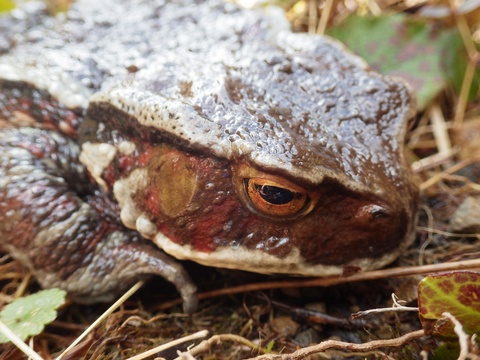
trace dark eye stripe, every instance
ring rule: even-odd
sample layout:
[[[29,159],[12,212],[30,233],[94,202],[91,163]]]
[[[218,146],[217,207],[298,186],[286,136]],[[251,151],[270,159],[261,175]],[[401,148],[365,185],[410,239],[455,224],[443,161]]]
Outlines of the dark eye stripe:
[[[290,203],[295,197],[295,193],[289,190],[282,188],[270,185],[260,185],[256,184],[255,187],[256,190],[263,199],[268,202],[275,205],[282,205]]]

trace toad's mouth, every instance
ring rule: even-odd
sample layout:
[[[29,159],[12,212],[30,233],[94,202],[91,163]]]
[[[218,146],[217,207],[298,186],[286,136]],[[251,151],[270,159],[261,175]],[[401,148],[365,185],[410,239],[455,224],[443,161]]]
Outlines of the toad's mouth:
[[[345,268],[350,267],[358,268],[363,271],[368,271],[384,267],[395,260],[405,249],[410,244],[405,242],[402,246],[389,253],[377,258],[361,258],[355,259],[348,263],[340,265],[334,265],[314,264],[306,262],[297,248],[293,248],[289,254],[283,257],[278,257],[274,255],[268,254],[261,250],[250,249],[239,247],[232,248],[224,246],[216,248],[215,251],[209,253],[196,250],[189,245],[180,245],[174,242],[161,233],[157,233],[152,240],[156,245],[167,253],[180,260],[190,260],[208,266],[248,271],[257,273],[270,274],[285,274],[301,276],[310,276],[321,277],[339,275],[343,274]]]

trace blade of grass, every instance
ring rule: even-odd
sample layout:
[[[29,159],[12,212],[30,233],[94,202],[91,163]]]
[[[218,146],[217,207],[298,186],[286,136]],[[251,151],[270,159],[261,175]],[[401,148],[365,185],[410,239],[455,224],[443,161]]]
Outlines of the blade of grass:
[[[107,317],[117,309],[121,305],[132,295],[141,287],[142,287],[145,281],[139,281],[133,286],[108,309],[94,322],[66,349],[55,359],[60,360],[70,351],[77,345],[96,327]]]
[[[1,332],[16,346],[26,355],[30,358],[34,360],[43,360],[43,358],[39,355],[24,342],[12,331],[2,322],[0,320],[0,332]]]

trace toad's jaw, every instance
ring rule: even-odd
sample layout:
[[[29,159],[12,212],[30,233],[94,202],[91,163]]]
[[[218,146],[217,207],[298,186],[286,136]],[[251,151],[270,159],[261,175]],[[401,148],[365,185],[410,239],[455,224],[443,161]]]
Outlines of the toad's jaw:
[[[396,250],[377,258],[368,258],[356,259],[347,264],[339,265],[328,265],[307,263],[301,256],[300,252],[297,248],[293,248],[291,252],[284,257],[280,257],[268,254],[261,250],[247,249],[240,247],[217,247],[214,252],[209,253],[196,250],[189,245],[180,245],[172,241],[162,233],[157,233],[153,238],[153,242],[167,253],[180,260],[191,260],[207,266],[249,271],[258,273],[271,274],[283,274],[307,276],[330,276],[343,274],[346,267],[353,267],[366,271],[380,268],[394,261],[406,248],[411,242],[405,243]]]

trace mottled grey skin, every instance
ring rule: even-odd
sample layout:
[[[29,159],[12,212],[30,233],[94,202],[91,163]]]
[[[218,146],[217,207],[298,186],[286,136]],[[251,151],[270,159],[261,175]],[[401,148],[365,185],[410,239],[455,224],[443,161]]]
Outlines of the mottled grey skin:
[[[4,155],[0,160],[0,244],[31,269],[44,287],[59,286],[67,289],[76,299],[91,301],[108,299],[115,291],[145,274],[158,274],[175,283],[190,310],[195,306],[194,288],[182,268],[137,233],[176,257],[190,259],[209,265],[257,271],[321,276],[342,273],[344,266],[369,270],[392,262],[411,242],[418,195],[403,155],[403,144],[408,121],[414,114],[414,99],[405,83],[374,73],[340,44],[325,37],[291,33],[278,9],[269,12],[240,10],[231,3],[183,1],[107,1],[81,0],[64,16],[49,18],[38,3],[28,4],[26,12],[17,12],[0,20],[0,150]],[[254,172],[286,180],[311,196],[311,208],[282,218],[257,212],[243,194],[243,174]],[[172,182],[156,173],[167,167],[177,178]],[[21,189],[29,189],[31,195],[21,195]],[[162,191],[181,194],[173,198]],[[180,164],[177,170],[168,160]]]
[[[72,298],[85,303],[113,300],[122,288],[145,275],[157,274],[176,284],[185,301],[185,310],[191,312],[196,308],[195,286],[191,284],[188,276],[182,268],[152,246],[144,242],[136,232],[127,230],[113,217],[117,212],[115,208],[109,209],[112,203],[102,199],[102,195],[93,189],[83,166],[78,163],[79,148],[76,143],[54,132],[30,128],[9,128],[0,132],[0,188],[0,225],[1,245],[24,264],[30,268],[43,287],[59,287],[67,290]],[[96,207],[102,208],[97,212]]]

